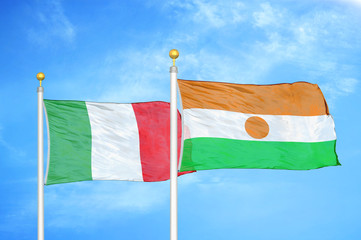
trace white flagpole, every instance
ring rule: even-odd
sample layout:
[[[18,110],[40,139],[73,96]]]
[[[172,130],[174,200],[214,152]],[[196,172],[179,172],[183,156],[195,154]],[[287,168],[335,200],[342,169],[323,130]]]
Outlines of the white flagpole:
[[[44,90],[41,84],[45,77],[44,73],[39,72],[36,77],[40,81],[40,85],[37,89],[38,101],[38,240],[44,240],[44,174],[43,170],[44,158],[43,145],[44,141],[43,130],[43,94]]]
[[[177,178],[178,174],[177,137],[177,76],[178,70],[175,64],[175,59],[180,55],[176,49],[172,49],[169,53],[169,55],[173,60],[173,66],[170,67],[170,73],[171,89],[170,96],[171,94],[170,103],[170,240],[178,240],[178,233],[177,194]]]

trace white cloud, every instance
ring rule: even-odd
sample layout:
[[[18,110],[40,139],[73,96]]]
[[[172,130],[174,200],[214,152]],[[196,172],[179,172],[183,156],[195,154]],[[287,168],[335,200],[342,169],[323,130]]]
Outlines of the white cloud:
[[[39,44],[44,45],[48,45],[54,39],[60,39],[68,43],[72,43],[75,38],[76,33],[75,28],[65,14],[60,0],[52,0],[39,3],[38,8],[35,12],[38,23],[35,27],[30,28],[28,31],[28,38],[32,41]]]
[[[361,0],[332,0],[330,1],[335,1],[343,3],[351,4],[355,6],[361,7]]]
[[[338,87],[343,93],[348,94],[355,92],[356,86],[357,88],[358,81],[357,79],[351,78],[343,78],[345,79],[341,79],[338,83]]]
[[[138,49],[118,49],[111,52],[103,58],[103,66],[97,66],[92,73],[93,78],[99,76],[97,89],[87,96],[93,96],[89,100],[102,101],[133,102],[159,100],[169,101],[169,80],[168,67],[171,63],[168,54],[169,49],[163,46],[179,47],[181,56],[177,61],[179,68],[179,77],[187,79],[208,80],[242,83],[263,83],[273,77],[268,74],[276,68],[283,65],[291,64],[300,70],[306,81],[311,81],[321,84],[337,79],[356,78],[350,73],[355,72],[353,65],[346,69],[346,65],[337,53],[333,54],[333,49],[351,49],[361,43],[361,37],[354,23],[354,18],[339,10],[331,8],[324,10],[312,9],[300,15],[293,12],[289,9],[278,7],[268,2],[259,4],[228,0],[224,2],[197,0],[188,0],[184,1],[174,0],[158,4],[166,10],[172,10],[170,15],[177,14],[179,21],[174,21],[176,32],[172,31],[168,34],[157,36],[148,43],[150,47]],[[242,45],[244,35],[250,29],[257,32],[257,36],[252,36],[256,41]],[[232,25],[232,35],[234,39],[229,40],[222,34],[229,34],[228,25]],[[206,42],[212,40],[212,45]],[[279,81],[277,78],[270,81]],[[189,18],[194,24],[189,23]]]
[[[169,91],[164,91],[169,83],[169,71],[167,66],[171,66],[171,60],[168,55],[168,50],[155,47],[151,49],[134,50],[132,49],[115,51],[106,56],[105,65],[100,71],[105,79],[99,79],[102,84],[102,93],[97,97],[97,101],[137,102],[158,100],[167,101],[169,97]],[[106,80],[111,78],[111,81]]]
[[[262,12],[257,11],[253,14],[255,18],[255,25],[263,29],[266,37],[266,41],[260,41],[254,44],[249,53],[248,62],[252,62],[248,68],[252,70],[250,75],[255,72],[254,78],[261,76],[259,71],[266,73],[271,70],[276,66],[286,63],[290,63],[300,68],[307,81],[312,81],[321,84],[324,90],[331,95],[330,102],[333,103],[338,97],[345,96],[353,93],[359,81],[354,78],[347,77],[356,72],[355,66],[346,64],[341,54],[332,52],[339,51],[360,50],[361,36],[355,27],[356,20],[353,15],[349,15],[345,12],[333,9],[318,11],[320,10],[312,10],[303,15],[299,16],[284,9],[278,9],[272,6],[269,3],[261,4]],[[262,65],[262,67],[255,71],[257,65]]]
[[[48,95],[56,96],[52,98],[78,99],[88,101],[130,103],[134,102],[157,101],[169,101],[170,90],[169,89],[169,67],[173,64],[168,55],[170,48],[159,47],[154,42],[150,41],[151,47],[134,49],[133,47],[113,49],[107,53],[98,57],[84,69],[80,68],[78,74],[70,76],[66,75],[60,80],[62,84],[56,87],[56,81],[48,82],[48,89],[55,89],[52,94],[48,92]]]
[[[229,0],[225,1],[218,1],[196,0],[188,0],[184,1],[178,0],[171,1],[167,1],[165,5],[165,9],[179,8],[186,11],[188,16],[184,19],[190,18],[195,23],[199,23],[204,25],[207,27],[211,27],[218,28],[223,27],[229,24],[237,24],[244,21],[244,5],[242,2]],[[181,14],[178,15],[181,16]]]
[[[200,21],[208,23],[212,26],[217,27],[222,27],[228,24],[238,23],[242,21],[242,16],[240,13],[243,7],[243,4],[239,2],[232,2],[228,5],[224,4],[220,5],[219,2],[212,3],[200,0],[192,1],[196,7],[197,11],[195,13],[193,20],[196,21]]]
[[[262,11],[257,11],[253,13],[253,16],[255,21],[254,25],[258,27],[263,27],[271,25],[280,25],[281,23],[280,19],[281,20],[283,20],[283,16],[281,12],[278,10],[274,8],[267,2],[268,3],[263,3],[260,5],[262,9]]]
[[[179,77],[186,79],[218,81],[241,83],[255,83],[262,84],[270,78],[269,73],[277,67],[287,64],[291,64],[300,70],[306,78],[301,80],[311,81],[321,84],[326,81],[351,77],[349,69],[345,71],[345,65],[338,55],[331,52],[336,47],[348,49],[353,48],[360,37],[354,26],[353,17],[337,9],[330,8],[325,10],[312,9],[300,15],[288,9],[276,6],[268,2],[259,4],[228,0],[224,2],[197,0],[188,0],[184,1],[174,0],[158,4],[166,11],[171,10],[170,16],[177,15],[177,19],[183,19],[174,22],[176,31],[170,31],[168,35],[161,35],[148,43],[151,47],[139,49],[120,49],[113,51],[106,56],[104,67],[97,67],[97,74],[104,79],[99,79],[98,94],[93,95],[95,101],[111,101],[126,102],[160,100],[169,101],[169,79],[168,68],[170,61],[165,45],[179,46],[181,57],[177,60],[179,68]],[[259,34],[258,41],[251,42],[245,47],[241,45],[245,29],[253,29]],[[233,25],[232,32],[233,40],[227,40],[222,34],[229,34],[228,25]],[[204,44],[211,39],[212,45]],[[189,18],[194,24],[189,24]]]
[[[337,99],[337,98],[347,96],[356,92],[356,89],[360,81],[354,78],[336,78],[324,83],[320,84],[321,89],[327,97],[327,101],[329,105],[333,105]]]
[[[239,82],[243,79],[242,72],[242,68],[235,68],[232,64],[233,59],[229,56],[225,56],[221,59],[216,53],[209,51],[204,50],[206,49],[201,49],[198,53],[185,54],[183,57],[182,71],[181,76],[184,76],[186,78],[196,80],[218,81],[227,82]]]

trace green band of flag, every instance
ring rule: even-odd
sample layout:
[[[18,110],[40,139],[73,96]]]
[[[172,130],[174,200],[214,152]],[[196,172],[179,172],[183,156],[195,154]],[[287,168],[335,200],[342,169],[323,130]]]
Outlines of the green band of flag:
[[[274,142],[252,141],[239,140],[219,138],[192,138],[184,141],[184,149],[182,163],[180,171],[200,170],[230,168],[247,168],[251,169],[255,168],[270,169],[308,170],[328,166],[333,166],[340,165],[335,150],[336,140],[321,142]]]
[[[91,129],[87,110],[85,102],[79,101],[56,101],[44,100],[49,124],[50,150],[49,162],[46,185],[56,183],[71,182],[88,180],[92,180],[91,161],[91,149],[92,145],[91,138]],[[61,161],[52,161],[52,159],[61,159]]]

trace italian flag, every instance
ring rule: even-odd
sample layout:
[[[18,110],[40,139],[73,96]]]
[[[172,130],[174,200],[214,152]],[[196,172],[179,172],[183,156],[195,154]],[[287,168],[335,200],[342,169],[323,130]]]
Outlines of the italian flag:
[[[331,166],[340,165],[335,150],[336,138],[334,122],[322,93],[317,85],[304,82],[289,84],[263,85],[246,85],[200,81],[177,80],[182,101],[184,141],[183,154],[180,171],[232,168],[289,169],[294,170],[305,170]]]
[[[169,179],[170,139],[170,107],[168,102],[155,102],[126,104],[74,101],[44,100],[48,124],[49,144],[49,151],[46,181],[46,185],[89,180],[119,180],[152,182],[165,180]],[[181,123],[180,116],[178,113],[178,146],[181,146]],[[178,156],[181,151],[178,147]]]

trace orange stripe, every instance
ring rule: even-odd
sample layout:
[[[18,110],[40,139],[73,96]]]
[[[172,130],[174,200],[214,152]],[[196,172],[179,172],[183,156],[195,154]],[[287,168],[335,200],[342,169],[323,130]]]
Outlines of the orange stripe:
[[[253,114],[282,115],[310,116],[325,115],[329,114],[327,104],[320,89],[317,84],[313,84],[305,82],[298,82],[291,84],[259,85],[225,83],[200,81],[178,80],[178,83],[182,99],[183,109],[196,108],[225,110],[229,111]]]

